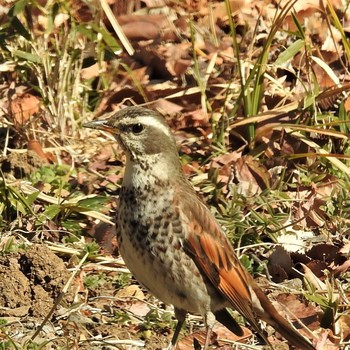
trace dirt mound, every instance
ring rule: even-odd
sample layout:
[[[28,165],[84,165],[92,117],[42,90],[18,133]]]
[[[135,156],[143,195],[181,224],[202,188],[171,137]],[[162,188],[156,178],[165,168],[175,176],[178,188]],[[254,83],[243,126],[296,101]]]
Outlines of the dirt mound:
[[[53,305],[54,301],[62,290],[71,275],[67,270],[63,261],[44,245],[34,245],[26,250],[0,256],[0,317],[15,316],[15,317],[30,316],[41,318],[45,317]]]

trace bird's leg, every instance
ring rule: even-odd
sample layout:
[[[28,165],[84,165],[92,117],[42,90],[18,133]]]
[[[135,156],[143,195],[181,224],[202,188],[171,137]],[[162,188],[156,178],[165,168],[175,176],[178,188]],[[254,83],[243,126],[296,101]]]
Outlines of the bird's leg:
[[[205,316],[206,331],[207,331],[204,345],[203,350],[208,350],[208,348],[210,344],[212,330],[215,322],[215,315],[211,312],[207,312],[207,313]]]
[[[176,327],[170,344],[169,345],[166,350],[170,350],[175,349],[178,337],[185,321],[187,312],[183,310],[175,308],[175,316],[178,321]]]

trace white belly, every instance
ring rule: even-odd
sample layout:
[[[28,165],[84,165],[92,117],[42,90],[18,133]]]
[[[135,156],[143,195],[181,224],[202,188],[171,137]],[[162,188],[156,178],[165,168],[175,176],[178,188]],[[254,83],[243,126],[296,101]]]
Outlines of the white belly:
[[[178,308],[194,313],[204,314],[204,310],[210,308],[211,301],[204,283],[201,276],[195,276],[190,271],[185,268],[186,263],[181,261],[171,263],[169,257],[166,252],[163,256],[155,256],[154,254],[136,249],[132,241],[126,236],[124,236],[120,249],[121,254],[127,266],[138,282],[151,292],[155,296],[166,304],[171,304]],[[186,260],[191,258],[186,257]]]

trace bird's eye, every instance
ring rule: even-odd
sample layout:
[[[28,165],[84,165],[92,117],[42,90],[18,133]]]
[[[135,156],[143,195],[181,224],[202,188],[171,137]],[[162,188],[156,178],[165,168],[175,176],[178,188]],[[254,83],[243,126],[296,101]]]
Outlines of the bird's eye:
[[[144,130],[144,126],[140,123],[137,123],[131,126],[133,127],[131,128],[133,133],[135,134],[139,134],[140,133]]]

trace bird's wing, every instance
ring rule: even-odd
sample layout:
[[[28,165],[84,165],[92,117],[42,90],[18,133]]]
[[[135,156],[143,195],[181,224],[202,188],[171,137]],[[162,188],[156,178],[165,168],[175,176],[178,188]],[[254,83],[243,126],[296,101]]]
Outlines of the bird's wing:
[[[181,205],[183,205],[188,227],[187,237],[183,243],[184,248],[192,258],[200,270],[208,279],[217,290],[231,303],[232,307],[245,317],[252,326],[264,339],[269,344],[268,339],[262,331],[257,320],[260,318],[274,327],[284,337],[292,344],[300,349],[307,350],[315,350],[315,347],[295,329],[291,326],[289,322],[279,314],[263,292],[256,284],[251,276],[240,263],[228,239],[221,229],[219,224],[206,206],[197,198],[193,197],[193,193],[189,191],[188,193],[182,193]]]
[[[257,322],[253,311],[251,291],[249,287],[251,283],[252,279],[240,263],[229,241],[225,235],[214,217],[209,210],[198,198],[191,198],[186,197],[190,200],[185,200],[182,196],[182,205],[185,205],[185,212],[188,219],[188,234],[186,239],[183,243],[185,249],[205,276],[209,279],[212,284],[232,305],[232,307],[243,315],[260,334],[261,330]]]

